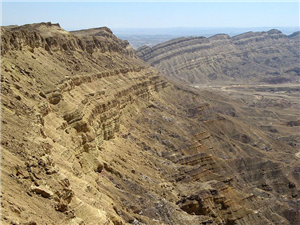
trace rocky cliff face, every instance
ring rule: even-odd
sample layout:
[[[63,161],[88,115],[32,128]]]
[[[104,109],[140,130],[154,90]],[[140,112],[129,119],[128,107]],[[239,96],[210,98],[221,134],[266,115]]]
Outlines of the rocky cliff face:
[[[293,146],[266,133],[258,126],[252,125],[253,119],[260,118],[280,117],[282,123],[290,118],[258,108],[252,113],[247,105],[212,92],[195,90],[168,82],[154,69],[138,59],[128,44],[116,38],[107,27],[68,33],[56,24],[44,23],[11,28],[2,28],[1,43],[1,207],[1,224],[8,224],[201,224],[299,224],[299,162],[296,156],[298,142]],[[278,136],[285,135],[278,130]],[[242,115],[249,116],[246,121]]]
[[[276,30],[271,30],[267,32],[250,32],[231,37],[227,35],[223,34],[216,35],[209,38],[201,37],[178,38],[155,46],[151,48],[147,46],[142,47],[137,50],[137,55],[163,73],[165,76],[174,78],[182,82],[195,84],[210,83],[220,84],[223,83],[257,83],[261,82],[272,83],[295,82],[299,82],[299,73],[300,39],[299,32],[287,36]]]

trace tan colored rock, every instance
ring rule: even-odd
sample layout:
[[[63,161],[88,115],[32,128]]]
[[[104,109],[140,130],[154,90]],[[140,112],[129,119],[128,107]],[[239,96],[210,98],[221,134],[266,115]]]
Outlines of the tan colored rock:
[[[53,196],[53,192],[50,190],[49,189],[47,186],[31,186],[30,190],[35,193],[38,194],[42,195],[41,196],[45,198],[49,198]]]
[[[299,31],[289,36],[283,34],[278,30],[271,30],[267,32],[249,32],[231,37],[225,34],[218,34],[208,38],[202,37],[195,37],[179,38],[162,43],[152,47],[146,46],[140,47],[137,51],[137,55],[156,68],[166,76],[178,81],[196,85],[210,84],[220,85],[238,83],[260,83],[260,82],[273,84],[289,82],[296,82],[297,76],[293,71],[297,71],[300,45],[299,40]],[[287,73],[282,71],[290,71]]]
[[[270,93],[264,89],[264,98],[258,99],[253,88],[225,87],[220,90],[200,90],[166,81],[157,71],[138,58],[127,43],[115,37],[108,28],[99,28],[69,33],[56,24],[42,23],[17,27],[2,27],[1,94],[1,223],[6,224],[16,221],[22,225],[32,220],[37,224],[160,224],[222,224],[226,223],[255,224],[287,224],[297,220],[297,211],[285,211],[296,205],[299,186],[299,170],[295,154],[299,143],[297,126],[286,126],[288,121],[297,121],[298,109],[298,95],[293,92],[289,95]],[[228,41],[226,36],[213,37],[216,45]],[[205,39],[196,39],[201,42],[201,48],[206,44]],[[186,209],[189,205],[193,210],[188,214]],[[289,100],[280,103],[276,98]],[[278,132],[271,132],[273,126]],[[243,37],[251,42],[251,37]]]

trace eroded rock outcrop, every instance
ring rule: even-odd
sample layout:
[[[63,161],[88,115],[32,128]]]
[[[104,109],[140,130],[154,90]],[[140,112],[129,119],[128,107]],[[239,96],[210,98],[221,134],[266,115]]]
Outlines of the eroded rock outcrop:
[[[246,104],[237,105],[235,101],[215,93],[204,91],[200,92],[191,88],[167,82],[157,71],[137,58],[127,43],[117,39],[107,27],[68,33],[57,24],[43,23],[18,27],[2,28],[3,54],[1,60],[1,216],[1,223],[6,224],[176,224],[274,224],[293,224],[299,214],[299,168],[296,148],[266,134],[257,126],[249,127],[251,123],[239,115],[246,115],[253,118],[270,115],[259,107],[253,113]]]
[[[289,36],[283,34],[277,30],[271,30],[267,32],[250,32],[231,37],[222,33],[208,38],[202,37],[196,37],[180,38],[159,44],[151,48],[147,46],[140,47],[137,51],[137,55],[150,64],[155,67],[166,76],[186,83],[193,84],[213,83],[217,84],[232,83],[254,83],[262,82],[273,83],[294,82],[298,81],[298,74],[292,74],[287,72],[298,66],[300,40],[297,32]]]

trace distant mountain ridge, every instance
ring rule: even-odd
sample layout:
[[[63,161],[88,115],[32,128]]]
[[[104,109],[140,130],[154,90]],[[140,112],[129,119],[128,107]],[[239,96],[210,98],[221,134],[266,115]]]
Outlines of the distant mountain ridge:
[[[265,32],[249,32],[231,37],[225,34],[219,34],[208,38],[204,37],[196,37],[178,38],[152,47],[146,46],[140,47],[137,51],[137,55],[150,64],[160,70],[164,75],[190,84],[213,83],[242,83],[247,82],[256,83],[265,82],[270,83],[297,82],[299,77],[299,73],[295,72],[299,66],[300,32],[296,32],[288,36],[275,29]]]
[[[300,27],[171,27],[167,28],[118,28],[112,29],[116,36],[123,35],[161,35],[184,36],[204,36],[208,37],[220,33],[225,33],[231,36],[233,36],[251,31],[254,32],[260,32],[267,31],[273,29],[280,30],[283,34],[288,35],[300,30]]]
[[[114,34],[119,38],[123,40],[128,40],[131,46],[136,49],[145,45],[152,47],[156,45],[164,42],[181,37],[198,36],[203,36],[208,38],[217,34],[223,33],[233,36],[241,34],[250,31],[254,32],[258,32],[267,31],[274,28],[280,30],[283,34],[288,35],[300,30],[300,27],[240,27],[242,28],[234,27],[171,27],[167,28],[119,28],[113,29]]]

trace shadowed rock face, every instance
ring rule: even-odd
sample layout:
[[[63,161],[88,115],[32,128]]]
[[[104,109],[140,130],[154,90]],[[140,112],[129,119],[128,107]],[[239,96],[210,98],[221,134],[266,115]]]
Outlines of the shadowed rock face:
[[[216,35],[209,38],[201,37],[178,38],[152,47],[144,46],[137,50],[137,55],[145,61],[156,68],[166,76],[190,84],[194,84],[213,83],[217,84],[232,83],[256,83],[260,82],[273,83],[295,82],[299,80],[299,74],[297,71],[299,67],[299,61],[300,37],[298,31],[288,37],[277,30],[271,30],[267,32],[250,32],[231,37],[227,35],[223,34]]]
[[[255,109],[242,102],[211,91],[200,91],[178,84],[167,82],[160,73],[138,58],[127,43],[116,38],[108,28],[99,28],[69,33],[56,24],[44,23],[16,27],[2,28],[1,43],[2,52],[1,65],[1,224],[172,224],[279,224],[297,224],[299,212],[299,159],[295,156],[300,139],[293,138],[293,146],[288,144],[289,140],[281,138],[287,134],[279,128],[283,124],[291,130],[299,126],[288,126],[290,121],[298,121],[293,116],[281,116],[276,110],[272,113],[261,107],[262,101]],[[259,121],[280,117],[276,131],[265,126],[259,126]]]

